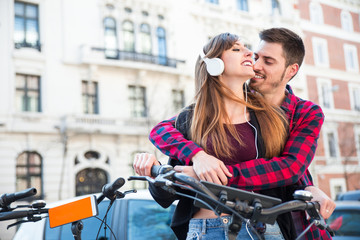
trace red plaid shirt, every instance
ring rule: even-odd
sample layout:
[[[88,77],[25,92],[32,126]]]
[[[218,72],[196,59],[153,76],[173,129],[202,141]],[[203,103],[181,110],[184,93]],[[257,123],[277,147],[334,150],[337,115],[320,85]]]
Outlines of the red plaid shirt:
[[[263,158],[250,160],[233,165],[227,167],[233,175],[229,180],[228,185],[237,188],[248,190],[259,190],[273,188],[295,184],[306,185],[313,185],[311,176],[308,168],[314,156],[321,127],[324,120],[324,115],[320,107],[312,102],[300,99],[292,93],[291,87],[287,85],[288,93],[281,107],[285,112],[288,118],[290,133],[283,152],[281,156],[269,159]],[[165,154],[173,158],[177,158],[186,165],[192,165],[191,158],[198,152],[203,150],[200,146],[191,141],[185,139],[183,135],[174,127],[175,123],[176,117],[163,121],[153,128],[149,137],[151,142],[161,151]],[[326,231],[320,231],[314,225],[306,235],[306,239],[332,239]],[[308,222],[302,213],[303,224],[305,229]]]

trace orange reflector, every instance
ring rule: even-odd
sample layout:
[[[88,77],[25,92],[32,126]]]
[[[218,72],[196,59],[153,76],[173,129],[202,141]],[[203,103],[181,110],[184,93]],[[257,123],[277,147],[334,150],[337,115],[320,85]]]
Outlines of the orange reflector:
[[[87,197],[65,204],[56,207],[50,208],[48,212],[49,216],[50,227],[52,228],[76,221],[98,215],[98,212],[95,195]]]

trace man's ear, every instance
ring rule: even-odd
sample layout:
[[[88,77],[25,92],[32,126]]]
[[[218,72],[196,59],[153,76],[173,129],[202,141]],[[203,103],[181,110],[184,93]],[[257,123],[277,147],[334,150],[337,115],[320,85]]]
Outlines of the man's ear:
[[[288,70],[287,76],[288,74],[289,81],[296,75],[299,69],[299,65],[296,63],[293,64],[288,66],[287,72]]]

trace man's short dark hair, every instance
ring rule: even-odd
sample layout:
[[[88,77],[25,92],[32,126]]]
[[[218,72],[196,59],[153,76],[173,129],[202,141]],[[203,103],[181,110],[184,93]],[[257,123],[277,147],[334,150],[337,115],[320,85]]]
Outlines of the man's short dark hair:
[[[266,42],[273,43],[278,43],[282,45],[284,55],[286,62],[286,67],[292,64],[297,63],[300,67],[303,61],[305,53],[305,48],[301,37],[292,31],[288,29],[284,28],[272,28],[261,31],[259,34],[260,39]]]

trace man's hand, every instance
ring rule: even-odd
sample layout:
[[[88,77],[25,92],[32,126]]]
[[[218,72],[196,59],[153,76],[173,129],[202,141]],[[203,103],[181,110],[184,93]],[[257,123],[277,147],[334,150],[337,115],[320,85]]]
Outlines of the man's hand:
[[[312,202],[313,201],[318,201],[320,204],[320,212],[321,216],[325,219],[327,219],[330,217],[334,210],[336,206],[335,202],[328,197],[323,191],[318,188],[314,186],[309,186],[305,188],[305,190],[311,192],[313,196]]]
[[[141,176],[150,176],[151,178],[151,169],[153,165],[160,165],[160,163],[159,163],[154,155],[147,153],[139,153],[135,155],[135,156],[133,164],[133,167],[136,173]]]
[[[196,174],[200,180],[204,180],[210,182],[223,185],[226,185],[228,181],[227,177],[232,177],[232,175],[222,161],[208,154],[203,151],[199,151],[198,153],[194,155],[192,159],[193,165],[193,169]]]

